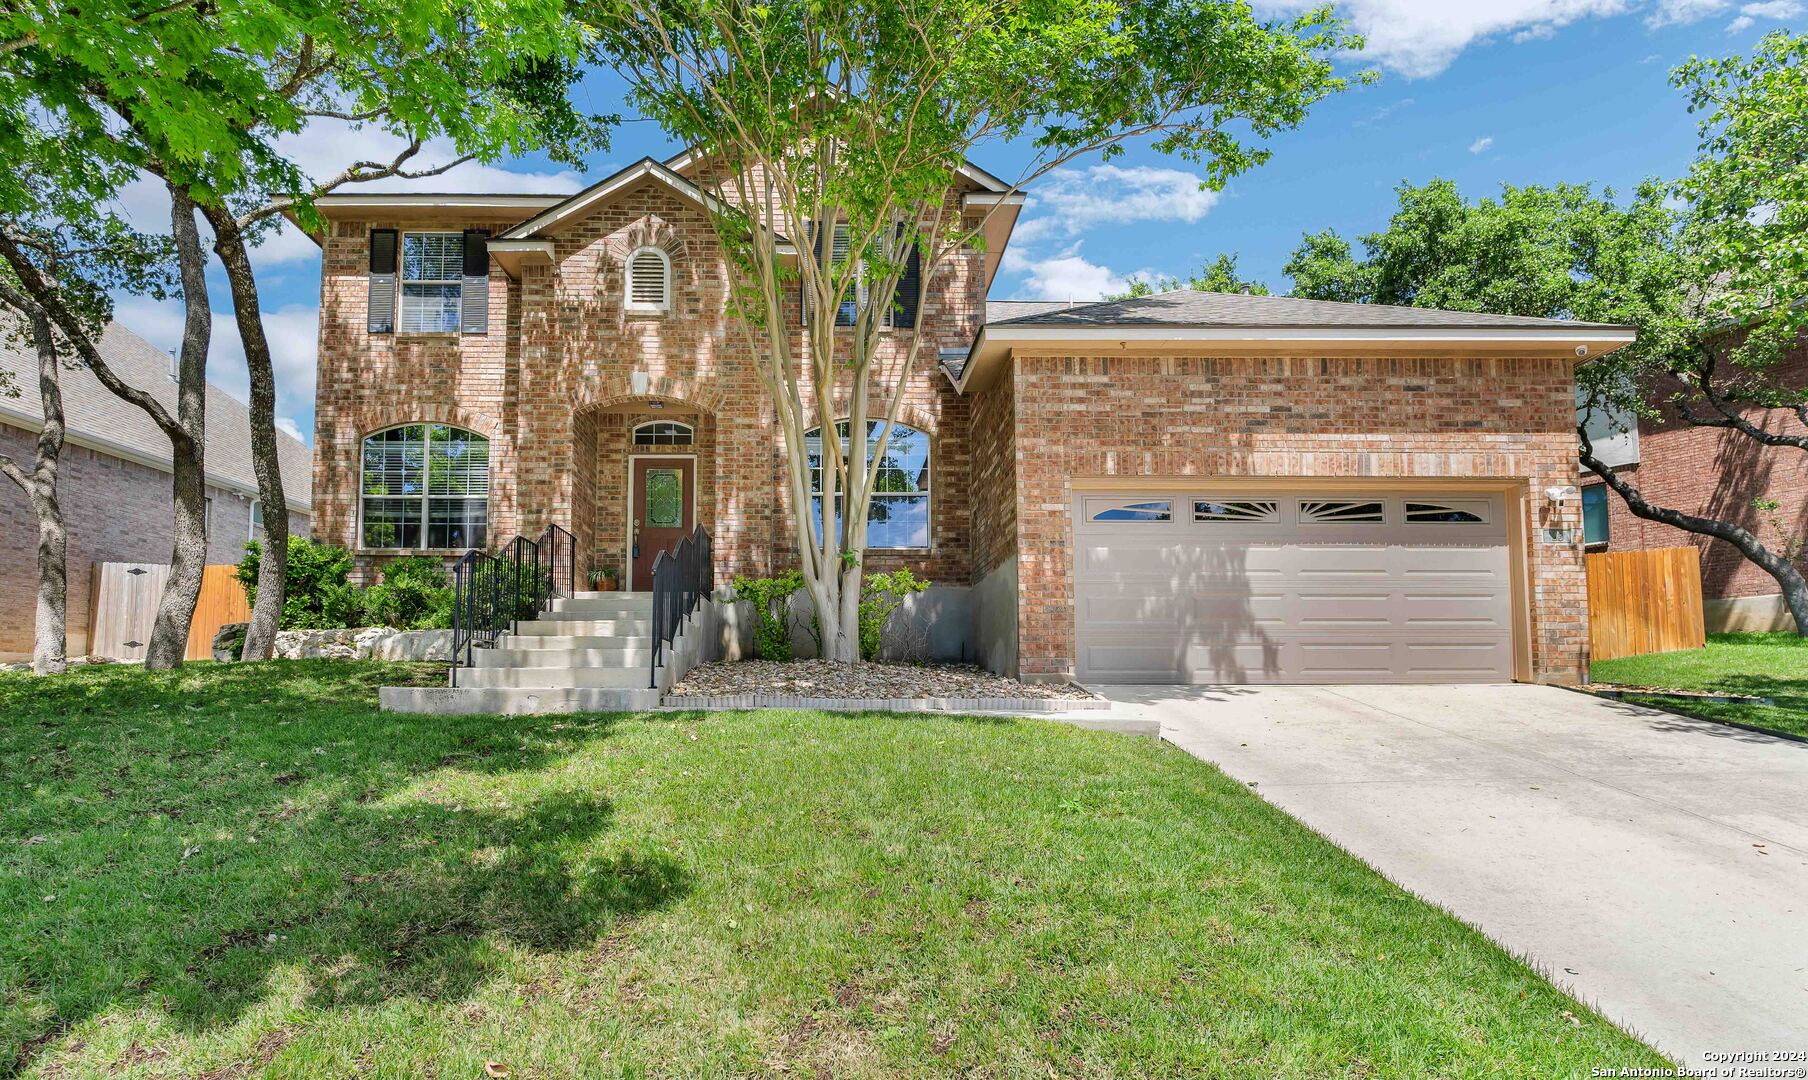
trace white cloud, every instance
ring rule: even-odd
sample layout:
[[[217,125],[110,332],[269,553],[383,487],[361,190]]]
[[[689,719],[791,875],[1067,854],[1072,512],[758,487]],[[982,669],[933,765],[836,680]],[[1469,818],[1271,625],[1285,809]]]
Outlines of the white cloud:
[[[1368,126],[1384,122],[1394,113],[1415,105],[1415,99],[1409,97],[1383,105],[1367,117],[1354,122],[1355,126]]]
[[[1468,149],[1472,155],[1479,155],[1491,148],[1495,141],[1493,136],[1482,136],[1471,143]]]
[[[1766,0],[1766,2],[1746,3],[1739,8],[1740,14],[1727,25],[1727,33],[1738,33],[1750,28],[1760,19],[1777,20],[1792,18],[1803,13],[1803,5],[1797,0]]]
[[[1049,237],[1076,236],[1100,224],[1125,224],[1143,221],[1197,222],[1215,205],[1221,193],[1201,188],[1201,179],[1197,174],[1170,168],[1100,164],[1081,169],[1071,168],[1055,170],[1033,187],[1025,211],[1025,219],[1016,227],[1014,240],[1021,244]]]
[[[304,433],[297,422],[292,417],[280,415],[275,418],[275,427],[280,431],[305,444],[311,444],[311,433]]]
[[[1128,276],[1117,274],[1108,267],[1090,262],[1080,255],[1080,244],[1076,243],[1049,258],[1040,259],[1019,249],[1006,248],[1002,268],[1005,272],[1025,275],[1015,292],[1022,298],[1091,301],[1100,299],[1107,294],[1127,292],[1130,286],[1129,276],[1155,277],[1152,271],[1144,270]]]
[[[1470,45],[1504,36],[1517,43],[1549,38],[1566,26],[1585,19],[1615,17],[1643,11],[1646,24],[1652,28],[1696,22],[1734,9],[1736,0],[1350,0],[1338,6],[1364,36],[1368,45],[1357,59],[1378,64],[1412,79],[1440,74]],[[1316,5],[1317,0],[1263,0],[1257,5],[1269,13],[1297,13]],[[1773,15],[1741,10],[1741,18],[1786,18],[1796,13]],[[1774,1],[1750,6],[1784,6],[1800,0]]]

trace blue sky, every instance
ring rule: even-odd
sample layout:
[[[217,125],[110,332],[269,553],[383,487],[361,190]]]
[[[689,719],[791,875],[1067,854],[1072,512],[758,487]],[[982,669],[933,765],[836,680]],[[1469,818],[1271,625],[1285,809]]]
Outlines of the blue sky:
[[[1085,159],[1036,184],[992,297],[1094,298],[1137,272],[1184,276],[1222,251],[1238,253],[1242,271],[1285,291],[1281,269],[1303,233],[1331,227],[1351,238],[1384,225],[1395,204],[1394,186],[1449,177],[1470,197],[1493,193],[1504,183],[1590,182],[1627,192],[1643,178],[1683,172],[1695,149],[1695,124],[1666,77],[1686,57],[1744,52],[1765,31],[1806,21],[1806,0],[1355,0],[1338,6],[1370,37],[1370,48],[1349,66],[1377,68],[1382,79],[1319,105],[1300,128],[1272,140],[1273,160],[1216,193],[1198,191],[1197,167],[1135,146],[1108,165]],[[268,327],[277,355],[282,425],[311,442],[319,257],[311,242],[292,233],[274,239],[256,256]],[[465,167],[416,186],[423,190],[571,191],[645,155],[664,156],[677,149],[653,123],[628,123],[583,175],[533,158]],[[244,364],[222,281],[215,287],[216,330],[208,377],[238,397],[245,396]],[[383,148],[361,133],[320,131],[295,142],[297,159],[323,173],[351,155],[373,156]],[[180,340],[178,308],[121,296],[117,314],[126,325],[166,348]],[[597,72],[580,87],[581,103],[597,111],[630,112],[611,73]],[[1025,157],[1003,145],[975,161],[1004,177],[1017,176]]]

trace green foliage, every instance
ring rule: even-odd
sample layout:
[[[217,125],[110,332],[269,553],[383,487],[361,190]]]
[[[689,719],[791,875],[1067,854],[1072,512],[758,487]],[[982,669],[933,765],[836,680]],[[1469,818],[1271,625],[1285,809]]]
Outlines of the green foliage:
[[[451,624],[454,594],[449,575],[440,559],[425,555],[405,557],[383,566],[381,582],[364,591],[363,606],[364,625],[381,625],[403,630],[448,628]]]
[[[752,605],[755,617],[754,639],[755,655],[758,659],[777,661],[791,660],[793,654],[788,607],[790,597],[805,586],[801,572],[792,569],[772,578],[735,577],[731,583],[731,601],[747,601]]]
[[[285,602],[281,626],[285,629],[326,629],[361,624],[363,605],[362,591],[348,582],[353,557],[345,549],[299,537],[289,540],[284,592]],[[261,543],[252,540],[245,545],[245,553],[236,571],[237,578],[244,587],[250,604],[255,605],[258,573],[261,560]]]
[[[858,629],[861,658],[870,661],[877,659],[882,645],[882,633],[891,616],[909,596],[923,592],[930,584],[927,580],[917,578],[907,567],[887,572],[866,575],[861,588]]]
[[[1135,276],[1129,279],[1129,290],[1123,293],[1106,295],[1105,300],[1123,300],[1183,289],[1220,293],[1239,293],[1253,295],[1269,295],[1270,291],[1266,284],[1258,280],[1242,278],[1237,269],[1238,256],[1234,253],[1222,253],[1200,271],[1183,280],[1172,278],[1157,278],[1151,279]]]

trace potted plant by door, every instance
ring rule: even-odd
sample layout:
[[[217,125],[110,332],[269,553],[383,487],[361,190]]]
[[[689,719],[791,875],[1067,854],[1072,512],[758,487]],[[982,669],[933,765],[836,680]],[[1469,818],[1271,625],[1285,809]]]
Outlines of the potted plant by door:
[[[604,567],[590,571],[589,578],[592,589],[598,591],[614,591],[618,589],[619,583],[616,569],[612,567]]]

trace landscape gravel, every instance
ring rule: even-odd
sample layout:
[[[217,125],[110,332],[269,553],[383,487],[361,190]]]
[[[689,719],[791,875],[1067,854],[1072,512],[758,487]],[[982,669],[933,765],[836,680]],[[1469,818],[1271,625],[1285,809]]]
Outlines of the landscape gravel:
[[[1023,683],[969,664],[858,663],[849,665],[817,660],[802,660],[783,662],[751,660],[700,664],[672,689],[668,697],[726,697],[757,694],[842,699],[970,698],[1053,700],[1093,700],[1093,695],[1072,684]]]

